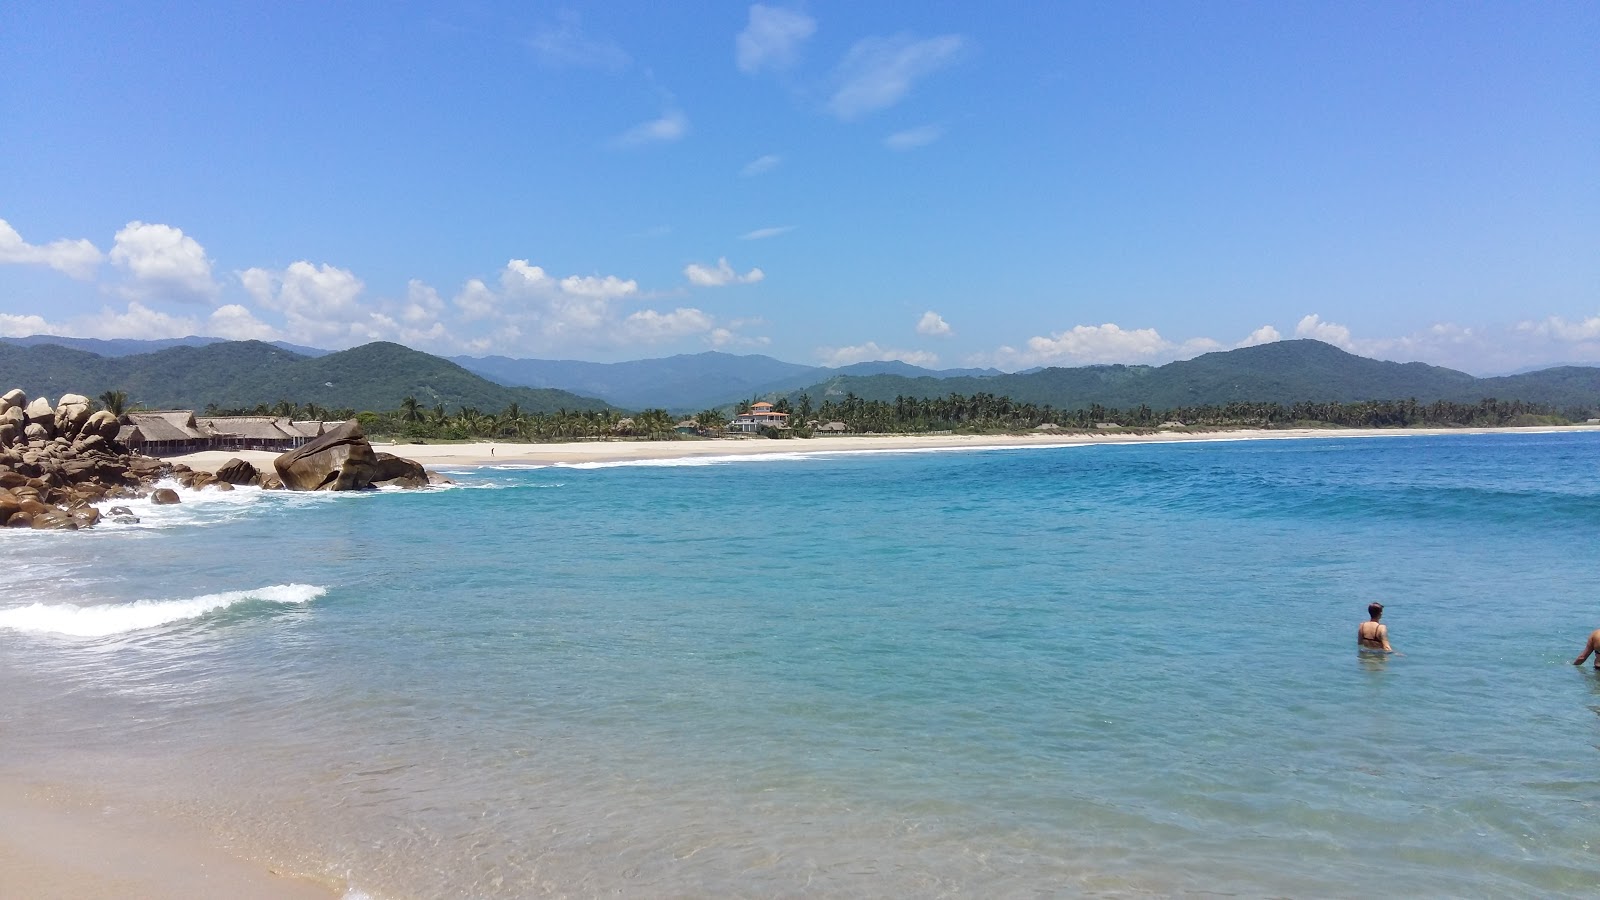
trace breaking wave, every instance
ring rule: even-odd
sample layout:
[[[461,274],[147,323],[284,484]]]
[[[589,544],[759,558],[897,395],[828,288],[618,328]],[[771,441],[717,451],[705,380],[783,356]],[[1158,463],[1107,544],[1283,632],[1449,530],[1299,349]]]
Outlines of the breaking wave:
[[[45,633],[79,637],[102,637],[148,629],[196,618],[250,601],[281,605],[302,605],[326,594],[326,588],[312,585],[286,584],[246,590],[202,595],[185,599],[151,600],[96,605],[54,604],[34,603],[28,606],[0,611],[0,628],[29,633]]]

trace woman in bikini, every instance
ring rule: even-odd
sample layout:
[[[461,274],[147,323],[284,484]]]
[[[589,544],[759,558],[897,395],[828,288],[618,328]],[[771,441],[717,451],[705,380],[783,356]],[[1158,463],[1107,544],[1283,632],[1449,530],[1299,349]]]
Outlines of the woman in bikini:
[[[1358,625],[1358,647],[1362,650],[1376,651],[1387,653],[1393,652],[1388,640],[1387,629],[1380,621],[1383,611],[1383,607],[1381,603],[1374,602],[1369,605],[1368,609],[1370,620]]]

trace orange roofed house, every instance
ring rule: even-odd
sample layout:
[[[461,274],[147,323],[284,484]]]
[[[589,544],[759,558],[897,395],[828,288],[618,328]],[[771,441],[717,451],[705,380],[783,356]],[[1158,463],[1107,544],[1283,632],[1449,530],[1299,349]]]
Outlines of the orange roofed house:
[[[763,426],[787,430],[789,414],[775,411],[772,404],[764,401],[752,404],[748,411],[734,418],[727,427],[727,432],[758,433]]]

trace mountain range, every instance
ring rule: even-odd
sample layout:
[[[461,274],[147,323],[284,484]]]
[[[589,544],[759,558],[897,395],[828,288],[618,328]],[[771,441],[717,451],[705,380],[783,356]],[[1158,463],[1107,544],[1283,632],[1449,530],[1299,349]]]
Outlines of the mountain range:
[[[890,360],[833,368],[805,366],[758,355],[743,356],[711,352],[621,363],[509,359],[505,357],[443,359],[386,342],[312,356],[269,343],[181,339],[141,353],[138,341],[97,342],[36,336],[0,339],[0,389],[21,385],[30,395],[119,389],[146,407],[246,407],[285,400],[334,408],[393,410],[409,395],[424,406],[475,407],[490,413],[514,402],[525,410],[665,407],[679,412],[732,405],[743,399],[810,396],[814,405],[851,394],[870,400],[986,393],[1064,409],[1149,406],[1160,409],[1245,402],[1400,400],[1474,402],[1487,398],[1533,402],[1590,414],[1600,409],[1600,367],[1570,365],[1487,379],[1439,366],[1367,359],[1314,340],[1292,340],[1212,353],[1160,366],[1098,365],[1003,374],[993,370],[929,370]],[[61,346],[64,341],[99,347],[100,352]]]
[[[662,358],[612,363],[599,363],[569,360],[514,359],[502,356],[449,358],[466,369],[501,384],[558,388],[601,399],[627,409],[658,407],[687,412],[725,405],[755,396],[779,395],[840,376],[892,375],[935,378],[1000,375],[999,369],[931,370],[892,360],[865,362],[839,368],[809,366],[781,361],[764,355],[738,355],[711,351]]]
[[[922,398],[982,392],[1057,408],[1080,409],[1094,404],[1123,409],[1146,404],[1157,410],[1235,402],[1354,402],[1366,400],[1398,400],[1474,402],[1487,398],[1541,403],[1564,409],[1600,409],[1600,367],[1566,366],[1507,376],[1481,378],[1455,370],[1416,362],[1400,363],[1363,358],[1317,340],[1301,339],[1217,352],[1160,366],[1099,365],[1070,368],[1046,368],[1027,373],[982,377],[931,378],[888,375],[840,376],[785,395],[794,398],[807,392],[815,404],[852,393],[864,399],[889,401],[899,396]]]
[[[444,359],[391,343],[378,342],[313,358],[258,341],[228,342],[172,346],[153,352],[107,356],[47,343],[22,346],[0,339],[0,385],[22,388],[29,396],[57,397],[67,391],[95,397],[108,390],[124,390],[129,403],[149,408],[202,409],[211,404],[228,410],[287,401],[299,405],[314,403],[327,409],[396,410],[406,397],[413,397],[424,407],[443,405],[452,412],[464,406],[495,413],[514,402],[527,412],[607,408],[605,402],[559,390],[510,387],[488,381]]]

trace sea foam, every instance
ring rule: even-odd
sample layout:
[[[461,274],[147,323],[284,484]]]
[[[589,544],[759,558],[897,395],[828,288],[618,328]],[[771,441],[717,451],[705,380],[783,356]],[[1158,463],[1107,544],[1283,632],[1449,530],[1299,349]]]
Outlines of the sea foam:
[[[327,588],[311,585],[287,584],[244,590],[202,595],[185,599],[151,600],[96,605],[54,604],[34,603],[28,606],[0,611],[0,628],[29,633],[46,633],[78,637],[101,637],[148,629],[200,617],[212,612],[250,601],[287,605],[305,604],[325,594]]]

